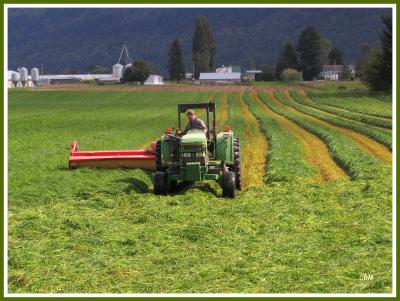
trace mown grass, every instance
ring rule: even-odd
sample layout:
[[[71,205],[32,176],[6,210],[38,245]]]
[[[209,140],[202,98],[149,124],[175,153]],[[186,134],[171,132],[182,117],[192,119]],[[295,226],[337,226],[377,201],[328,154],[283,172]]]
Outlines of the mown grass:
[[[242,147],[247,144],[247,138],[245,134],[244,136],[244,131],[246,127],[246,124],[244,119],[242,118],[240,109],[238,101],[239,95],[239,93],[230,93],[228,97],[229,110],[228,117],[228,121],[227,123],[231,128],[234,134],[234,136],[239,138],[241,147]]]
[[[269,147],[267,155],[267,160],[265,176],[267,183],[287,181],[295,182],[302,181],[309,181],[316,173],[316,169],[306,162],[304,148],[295,136],[283,128],[283,125],[269,115],[257,104],[249,93],[244,93],[243,97],[250,110],[259,121],[262,129],[267,138]]]
[[[232,128],[235,137],[239,138],[240,144],[241,167],[242,169],[241,173],[243,185],[243,188],[246,189],[250,186],[261,186],[265,183],[263,178],[264,172],[265,161],[267,150],[267,142],[261,131],[257,120],[251,113],[244,102],[242,93],[231,93],[228,98],[229,106],[228,123]]]
[[[375,177],[385,177],[390,176],[390,172],[388,175],[388,169],[380,162],[371,156],[363,152],[352,140],[342,133],[305,119],[299,115],[287,111],[283,108],[275,104],[269,99],[265,93],[259,93],[260,97],[268,107],[269,107],[275,112],[288,118],[300,126],[321,138],[326,144],[332,157],[338,165],[344,169],[353,179],[367,179]],[[276,96],[284,103],[286,103],[281,94],[276,93]]]
[[[381,93],[356,93],[351,91],[338,93],[334,91],[327,92],[325,91],[321,92],[309,91],[308,94],[313,101],[322,104],[347,110],[353,112],[379,117],[391,119],[392,117],[392,101],[390,95]]]
[[[304,97],[294,92],[293,96],[298,102],[293,101],[284,96],[280,93],[276,91],[276,97],[283,103],[289,105],[293,107],[297,110],[308,115],[312,116],[325,121],[331,124],[342,127],[350,129],[365,135],[378,142],[384,145],[391,150],[392,148],[392,139],[391,134],[383,132],[379,130],[369,127],[363,125],[355,122],[334,116],[321,112],[314,110],[304,105],[300,104]]]
[[[69,140],[80,139],[82,149],[116,149],[137,147],[160,136],[165,127],[176,125],[176,103],[208,100],[210,94],[198,92],[46,92],[9,90],[9,101],[8,278],[10,292],[62,292],[67,293],[110,292],[135,293],[168,292],[225,292],[305,292],[318,293],[365,292],[391,292],[391,181],[390,177],[357,181],[335,181],[324,183],[302,182],[276,182],[242,191],[235,200],[222,198],[219,186],[212,182],[198,183],[167,196],[154,196],[152,192],[151,175],[138,170],[67,169]],[[374,274],[374,279],[369,281],[359,280],[362,273]],[[281,137],[281,148],[292,146]],[[252,113],[255,106],[249,103]]]
[[[392,129],[392,119],[385,119],[359,113],[355,113],[345,110],[330,106],[316,103],[317,102],[312,101],[306,96],[305,92],[301,93],[298,91],[290,91],[290,93],[293,97],[294,100],[302,104],[333,114],[367,124],[365,126],[371,125],[388,129]]]
[[[9,246],[9,279],[11,292],[269,292],[389,292],[391,285],[390,191],[380,181],[365,183],[359,182],[348,185],[336,182],[308,185],[277,185],[265,190],[251,189],[234,201],[218,198],[201,187],[195,187],[183,194],[165,197],[158,197],[133,191],[114,195],[89,194],[84,198],[76,198],[29,208],[13,207],[10,213]],[[374,274],[374,281],[359,281],[362,273]]]

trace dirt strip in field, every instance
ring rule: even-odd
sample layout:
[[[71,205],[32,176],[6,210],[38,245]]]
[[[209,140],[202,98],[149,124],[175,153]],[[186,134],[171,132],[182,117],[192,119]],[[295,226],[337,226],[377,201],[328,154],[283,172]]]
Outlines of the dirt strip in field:
[[[347,174],[341,169],[331,157],[326,144],[315,135],[309,132],[287,118],[277,113],[272,110],[260,100],[257,94],[253,92],[252,96],[257,105],[261,107],[264,112],[279,122],[282,126],[296,137],[302,144],[304,146],[307,162],[316,167],[318,171],[317,181],[327,181],[342,178],[349,178]],[[267,94],[271,99],[275,97],[272,92]]]
[[[241,85],[230,84],[226,85],[205,85],[183,84],[147,85],[124,85],[120,84],[110,85],[99,85],[77,84],[54,84],[36,88],[30,88],[30,90],[39,91],[222,91],[229,92],[262,91],[286,90],[289,88],[285,86],[263,86]],[[305,88],[300,86],[298,88]],[[293,86],[292,89],[297,87]]]
[[[243,188],[250,186],[261,186],[265,184],[264,180],[266,157],[268,146],[265,136],[262,132],[258,121],[254,115],[252,114],[240,95],[238,96],[238,103],[241,114],[247,126],[244,130],[243,134],[246,140],[246,144],[241,147],[241,162],[242,172]]]
[[[310,109],[311,109],[319,113],[324,113],[329,115],[333,117],[339,117],[350,122],[352,122],[356,123],[360,125],[366,126],[380,130],[387,133],[387,134],[391,134],[392,130],[391,129],[373,125],[368,123],[359,121],[345,117],[337,115],[334,114],[321,109],[316,108],[305,104],[300,103],[298,104],[303,105]],[[331,107],[341,111],[353,114],[362,116],[366,116],[378,119],[387,120],[391,121],[390,119],[386,119],[382,118],[359,113],[353,112],[343,109],[331,106]],[[310,99],[307,94],[304,90],[302,90],[297,92],[308,100],[312,102],[314,101]],[[296,101],[292,98],[292,100]]]
[[[290,106],[284,104],[274,97],[270,99],[276,104],[279,105],[287,110],[287,111],[292,112],[309,120],[317,123],[321,125],[332,129],[337,130],[343,133],[355,141],[359,146],[362,150],[380,160],[387,163],[391,163],[392,159],[392,155],[389,149],[385,146],[363,134],[359,133],[343,127],[336,126],[312,116],[303,113]],[[288,92],[284,91],[283,94],[289,101],[294,101]],[[267,91],[268,95],[273,94],[272,92],[268,92]]]

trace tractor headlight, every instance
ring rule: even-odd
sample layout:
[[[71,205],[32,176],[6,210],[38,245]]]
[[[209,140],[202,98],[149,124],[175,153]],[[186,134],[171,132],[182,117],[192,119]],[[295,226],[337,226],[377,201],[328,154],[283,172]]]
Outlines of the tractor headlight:
[[[190,158],[191,157],[191,153],[183,153],[183,157],[189,158],[188,157]]]
[[[202,152],[198,153],[196,153],[196,157],[204,157],[204,153]]]

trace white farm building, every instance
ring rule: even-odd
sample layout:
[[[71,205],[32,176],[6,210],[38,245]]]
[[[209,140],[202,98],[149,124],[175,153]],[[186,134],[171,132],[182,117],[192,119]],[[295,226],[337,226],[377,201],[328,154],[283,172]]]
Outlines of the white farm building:
[[[225,84],[240,83],[241,81],[241,73],[239,72],[234,72],[230,73],[226,72],[220,73],[214,72],[216,73],[200,73],[199,82],[202,84]]]
[[[147,79],[144,84],[147,85],[161,85],[163,84],[163,80],[162,76],[156,75],[150,75]]]
[[[324,65],[319,75],[319,79],[336,81],[341,80],[355,78],[355,66],[353,65]]]

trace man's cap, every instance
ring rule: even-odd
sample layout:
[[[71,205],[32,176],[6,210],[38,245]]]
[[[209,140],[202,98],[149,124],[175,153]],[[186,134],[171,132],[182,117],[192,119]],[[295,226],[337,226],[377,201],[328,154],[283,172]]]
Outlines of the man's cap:
[[[195,114],[193,110],[188,110],[186,113],[186,115],[194,115]]]

